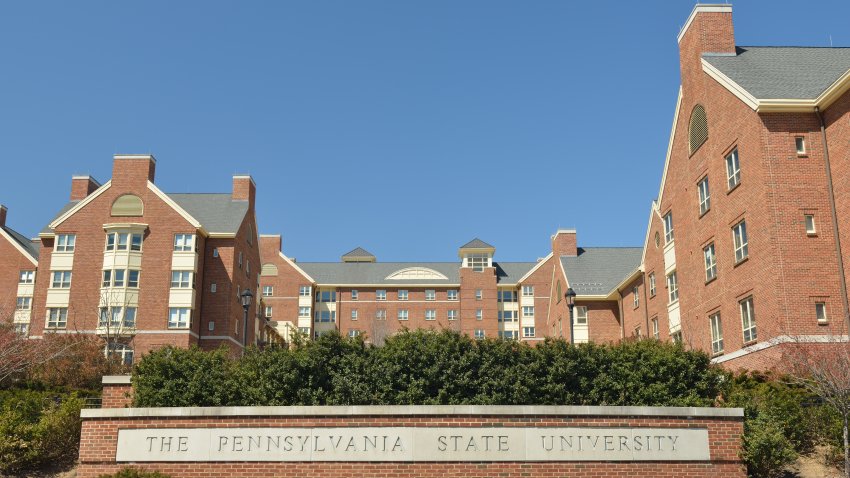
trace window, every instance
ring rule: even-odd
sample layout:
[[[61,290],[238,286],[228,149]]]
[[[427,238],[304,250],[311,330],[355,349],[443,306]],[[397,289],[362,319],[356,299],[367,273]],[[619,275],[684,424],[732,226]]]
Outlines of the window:
[[[100,310],[100,316],[98,324],[98,328],[113,328],[118,329],[122,327],[125,328],[135,328],[136,322],[136,317],[137,307],[128,307],[126,308],[120,307],[102,307]]]
[[[447,317],[449,321],[457,320],[458,316],[458,311],[456,310],[448,310],[447,313]]]
[[[741,172],[737,147],[725,158],[726,165],[728,189],[730,190],[736,187],[741,182]]]
[[[476,309],[476,320],[482,320],[483,318],[483,310],[479,308],[480,309]]]
[[[55,251],[58,252],[73,252],[75,248],[75,235],[71,234],[60,234],[56,236]]]
[[[115,241],[117,242],[116,246],[116,250],[128,250],[129,244],[129,233],[116,233],[117,240]]]
[[[354,321],[358,320],[358,309],[352,309],[351,311],[350,318],[353,322]]]
[[[215,258],[219,257],[219,255],[218,248],[213,248],[213,257]]]
[[[299,289],[299,296],[305,297],[309,297],[311,294],[311,287],[302,285]]]
[[[111,279],[112,275],[112,271],[110,270],[104,270],[103,273],[102,283],[102,287],[110,287],[112,283]]]
[[[123,251],[129,250],[136,251],[141,251],[143,238],[142,233],[119,233],[108,233],[106,237],[106,251],[120,250]]]
[[[665,244],[669,243],[674,240],[673,222],[672,217],[672,212],[668,212],[663,218],[664,223],[665,237]]]
[[[310,327],[308,326],[306,327],[298,327],[298,329],[299,333],[303,334],[307,337],[309,338],[310,332]]]
[[[474,271],[483,271],[484,267],[489,267],[489,255],[485,254],[471,254],[466,256],[467,267],[471,267]]]
[[[689,141],[690,153],[692,154],[697,151],[702,144],[708,139],[708,131],[707,118],[705,110],[702,105],[696,105],[693,110],[690,118],[689,127]]]
[[[522,293],[523,297],[533,297],[534,295],[534,286],[526,285],[525,284],[522,288]]]
[[[109,233],[106,237],[107,240],[106,245],[106,251],[113,251],[115,248],[115,234],[113,233]]]
[[[518,331],[499,331],[499,337],[508,340],[514,340],[516,339],[518,335]]]
[[[498,322],[513,322],[518,319],[518,315],[517,311],[511,311],[508,310],[504,311],[498,311]]]
[[[674,269],[667,277],[667,283],[669,300],[668,303],[672,303],[678,300],[677,272]]]
[[[408,296],[409,296],[408,290],[398,290],[398,300],[403,301],[401,300],[405,301],[408,300]]]
[[[723,352],[723,340],[720,313],[713,313],[709,318],[712,344],[712,354],[719,354]]]
[[[826,303],[824,302],[816,302],[815,305],[816,317],[818,323],[826,323],[828,320],[827,314]]]
[[[656,278],[654,272],[653,272],[649,274],[650,296],[650,297],[654,297],[656,294]]]
[[[674,344],[681,344],[682,342],[682,334],[681,330],[671,334],[670,336]]]
[[[71,284],[72,273],[69,271],[54,271],[52,278],[52,288],[69,288]]]
[[[217,287],[216,283],[211,283],[210,287],[210,291],[213,293],[215,293],[217,289]]]
[[[523,306],[522,309],[522,316],[525,318],[533,318],[534,316],[534,306]]]
[[[104,351],[105,356],[109,357],[113,357],[125,365],[128,366],[132,365],[134,358],[134,351],[130,345],[118,343],[110,343],[105,346]]]
[[[335,311],[315,311],[315,322],[330,323],[335,322]]]
[[[142,234],[131,234],[130,239],[130,251],[141,251],[142,245]]]
[[[34,277],[35,271],[27,270],[29,271],[21,271],[19,277],[19,284],[34,284]]]
[[[381,301],[385,301],[386,299],[386,290],[376,290],[376,300]]]
[[[716,278],[717,274],[715,247],[714,243],[711,243],[704,248],[705,281],[708,282]]]
[[[737,264],[748,257],[748,242],[745,219],[732,227],[734,248],[735,250],[735,260]]]
[[[16,297],[16,310],[31,310],[31,304],[32,298],[30,297]]]
[[[454,301],[458,300],[458,291],[456,290],[448,290],[447,293],[447,300],[451,300]]]
[[[172,271],[171,288],[190,288],[192,279],[192,272],[188,271]],[[239,289],[237,287],[237,294]]]
[[[498,293],[498,302],[517,302],[517,292],[513,290],[499,290]]]
[[[191,317],[191,309],[187,308],[170,308],[169,313],[168,328],[172,329],[177,328],[182,329],[189,328]]]
[[[397,312],[397,316],[398,320],[404,321],[408,320],[409,316],[409,311],[406,309],[399,309]]]
[[[351,290],[351,300],[358,300],[359,298],[359,294],[358,290]]]
[[[526,338],[531,338],[535,337],[535,327],[523,327],[523,337]]]
[[[68,308],[49,308],[48,311],[47,328],[57,328],[62,329],[66,328],[67,324],[67,316]]]
[[[475,294],[476,301],[477,300],[482,300],[483,298],[483,291],[480,289],[476,289]]]
[[[301,318],[309,318],[310,316],[310,307],[299,307],[298,317]]]
[[[436,320],[437,314],[436,309],[426,309],[425,314],[425,320]]]
[[[432,301],[436,300],[436,291],[434,290],[427,290],[426,288],[425,293],[425,300],[428,301]]]
[[[351,338],[355,338],[359,336],[360,335],[360,331],[356,329],[353,329],[348,332],[348,337]]]
[[[640,304],[639,297],[639,288],[638,286],[634,286],[632,291],[633,297],[633,308],[638,308]]]
[[[271,306],[265,306],[264,315],[267,318],[271,318],[273,313],[273,307]]]
[[[481,329],[475,329],[474,334],[474,338],[477,339],[484,339],[485,337],[485,331]]]
[[[131,288],[139,288],[139,279],[140,271],[136,270],[128,270],[128,275],[127,286]]]
[[[28,333],[29,324],[27,323],[15,323],[14,326],[14,332],[18,335],[22,336],[26,336]]]
[[[642,336],[641,327],[639,326],[634,329],[634,334],[633,332],[634,337],[639,338],[643,337]]]
[[[753,304],[753,297],[749,297],[739,302],[739,304],[742,322],[743,336],[743,340],[745,344],[757,340],[756,328]]]
[[[795,137],[795,145],[796,151],[798,155],[805,155],[806,151],[805,138],[801,136],[797,136],[799,137]]]
[[[810,214],[804,215],[806,231],[807,235],[812,235],[816,234],[816,230],[815,219],[814,215]]]
[[[323,290],[316,293],[316,301],[318,302],[327,303],[332,302],[336,302],[336,291]]]
[[[575,325],[587,325],[588,321],[588,311],[587,306],[576,306],[575,309],[576,312],[575,317]]]
[[[174,238],[174,251],[181,252],[188,252],[193,251],[194,239],[194,234],[176,234]]]
[[[376,320],[386,320],[387,315],[385,309],[380,309],[376,310]]]
[[[113,287],[124,287],[125,281],[126,271],[122,269],[118,269],[113,271]]]
[[[698,183],[699,213],[701,215],[705,214],[710,208],[710,194],[709,190],[708,177],[706,176]]]
[[[651,322],[652,326],[652,330],[653,336],[657,341],[660,337],[658,319],[659,318],[653,318]]]
[[[269,297],[273,296],[273,290],[274,290],[273,286],[270,286],[266,285],[268,286],[263,286],[263,290],[262,295],[265,297]]]

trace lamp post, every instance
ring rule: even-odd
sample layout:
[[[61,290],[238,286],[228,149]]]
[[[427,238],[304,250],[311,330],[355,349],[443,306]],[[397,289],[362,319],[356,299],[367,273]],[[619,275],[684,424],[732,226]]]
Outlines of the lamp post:
[[[570,287],[567,291],[565,295],[567,303],[569,309],[570,331],[570,343],[574,345],[575,344],[574,333],[574,318],[573,318],[575,303],[576,292]]]
[[[247,330],[248,312],[251,306],[253,295],[250,290],[247,288],[242,292],[241,297],[242,305],[244,313],[243,316],[243,352],[244,354],[244,349],[247,345]]]

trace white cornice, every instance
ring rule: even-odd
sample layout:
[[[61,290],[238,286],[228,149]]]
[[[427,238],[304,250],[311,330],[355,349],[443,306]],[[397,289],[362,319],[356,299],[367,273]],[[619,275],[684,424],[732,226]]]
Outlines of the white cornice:
[[[201,223],[181,207],[171,198],[157,187],[153,182],[147,180],[147,187],[163,201],[186,220],[194,227],[200,231],[204,236],[210,236],[210,234],[206,231]]]
[[[677,42],[681,42],[684,35],[691,25],[693,21],[699,13],[732,13],[732,5],[728,4],[696,4],[677,37]]]
[[[94,191],[48,225],[49,229],[54,229],[63,222],[95,199],[111,187],[111,179]]]
[[[37,259],[30,254],[25,248],[1,227],[0,228],[0,236],[4,237],[7,241],[11,243],[16,249],[36,266],[38,265]]]
[[[298,272],[306,279],[312,284],[316,284],[316,281],[310,276],[293,261],[290,259],[280,251],[278,251],[280,257],[288,264],[292,267]]]
[[[683,95],[682,87],[680,86],[678,94],[676,106],[667,150],[665,160],[659,192],[656,201],[660,208],[660,205],[662,200],[669,164],[671,158],[673,145],[677,130],[677,126]]]

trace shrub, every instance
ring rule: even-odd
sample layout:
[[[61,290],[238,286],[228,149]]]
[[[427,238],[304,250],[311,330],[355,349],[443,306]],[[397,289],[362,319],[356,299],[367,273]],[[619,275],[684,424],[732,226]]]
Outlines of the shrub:
[[[171,347],[164,347],[146,355],[136,367],[132,377],[136,406],[217,406],[241,404],[241,391],[233,378],[235,363],[230,359],[228,351],[223,348],[209,352],[205,352],[196,347],[186,349]]]
[[[127,467],[114,474],[108,474],[99,475],[98,478],[170,478],[170,475],[163,474],[158,472],[152,472],[141,469]]]
[[[797,454],[791,442],[783,433],[781,423],[775,418],[768,414],[762,414],[757,417],[746,421],[741,455],[747,466],[748,472],[751,476],[758,478],[770,478],[783,476],[785,467],[797,459]]]

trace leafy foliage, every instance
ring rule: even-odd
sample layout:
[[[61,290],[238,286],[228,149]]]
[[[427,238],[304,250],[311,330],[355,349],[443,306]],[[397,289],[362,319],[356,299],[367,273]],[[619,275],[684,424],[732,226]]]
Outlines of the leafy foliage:
[[[151,472],[136,468],[127,467],[122,469],[116,473],[108,475],[104,474],[99,476],[98,478],[170,478],[170,475],[163,474],[158,472]]]

